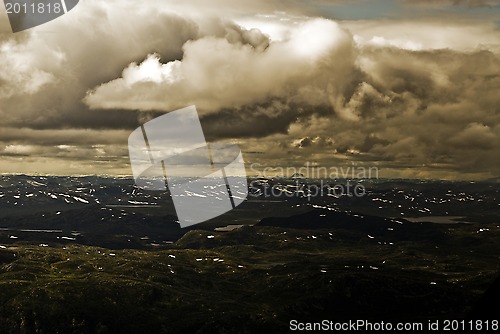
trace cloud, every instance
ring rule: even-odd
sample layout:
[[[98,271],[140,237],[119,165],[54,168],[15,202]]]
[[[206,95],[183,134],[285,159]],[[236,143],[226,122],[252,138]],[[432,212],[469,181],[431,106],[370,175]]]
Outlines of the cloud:
[[[378,166],[391,175],[422,177],[486,177],[498,174],[500,119],[498,92],[500,85],[500,49],[498,25],[480,8],[471,8],[475,15],[456,14],[460,7],[446,12],[447,4],[488,5],[489,1],[441,1],[438,5],[441,15],[439,19],[406,14],[355,21],[333,21],[335,5],[350,6],[348,1],[244,1],[215,0],[209,4],[205,1],[111,1],[86,0],[66,15],[47,24],[19,34],[0,33],[0,161],[0,171],[58,171],[129,172],[126,139],[131,130],[162,113],[192,104],[197,104],[206,138],[210,140],[229,139],[243,146],[248,161],[277,166],[300,165],[307,160],[321,165],[336,164]]]
[[[492,7],[500,5],[496,0],[410,0],[412,1],[407,0],[408,4],[417,5],[421,4],[437,6],[440,5],[455,5],[453,6],[463,5],[471,7]]]
[[[84,101],[92,108],[170,111],[194,103],[203,112],[214,112],[226,108],[237,108],[245,105],[264,102],[270,99],[282,99],[297,103],[304,102],[318,104],[327,103],[330,97],[334,100],[341,99],[346,79],[354,66],[354,52],[351,36],[331,20],[315,19],[301,24],[291,31],[288,40],[272,43],[257,30],[235,30],[224,38],[206,37],[187,42],[183,48],[184,54],[182,60],[161,64],[158,55],[150,55],[140,64],[133,63],[124,69],[121,78],[102,84],[88,94]]]
[[[286,135],[278,134],[266,139],[267,146],[259,145],[259,150],[270,154],[276,164],[280,160],[292,164],[302,164],[308,161],[314,161],[321,165],[348,165],[354,163],[368,167],[377,165],[382,171],[382,175],[397,175],[407,177],[483,178],[497,175],[500,153],[500,112],[498,105],[497,91],[500,86],[500,60],[498,54],[487,51],[479,51],[468,53],[449,50],[414,51],[390,48],[366,48],[361,51],[358,61],[364,76],[345,106],[356,119],[352,120],[325,114],[314,114],[290,124]],[[313,143],[315,138],[332,138],[332,146],[317,147]],[[253,161],[263,161],[263,156],[250,156]]]
[[[492,129],[489,126],[479,123],[474,122],[467,125],[465,129],[449,139],[449,142],[461,149],[486,150],[499,145],[495,145],[500,141],[498,134],[494,133]]]
[[[66,15],[37,28],[0,40],[0,102],[2,106],[0,113],[4,124],[22,125],[28,123],[32,126],[45,127],[80,126],[79,121],[93,117],[95,127],[100,123],[98,116],[90,117],[81,101],[89,87],[116,77],[126,64],[151,52],[157,52],[167,59],[174,59],[181,55],[181,47],[187,40],[198,37],[198,25],[188,18],[183,18],[175,14],[161,11],[146,5],[138,12],[134,10],[136,6],[129,1],[112,6],[107,2],[90,0],[81,2],[77,8]],[[114,122],[120,122],[121,117],[115,117]]]
[[[415,51],[419,50],[440,49],[450,49],[458,51],[474,51],[478,49],[493,49],[500,50],[499,28],[493,20],[482,20],[463,18],[455,19],[441,16],[436,18],[423,19],[390,20],[386,19],[378,20],[369,20],[347,21],[342,23],[353,35],[357,43],[362,46],[391,47]]]
[[[331,138],[318,137],[312,138],[307,136],[301,139],[293,141],[292,145],[298,148],[307,148],[313,146],[323,147],[327,146],[331,146],[335,143],[334,142]]]
[[[106,129],[105,131],[98,129],[77,129],[73,128],[63,129],[37,129],[25,128],[3,127],[0,133],[0,143],[5,143],[6,147],[10,143],[17,145],[29,145],[35,143],[39,145],[55,146],[60,145],[93,145],[104,144],[111,145],[126,142],[130,131],[126,130]]]

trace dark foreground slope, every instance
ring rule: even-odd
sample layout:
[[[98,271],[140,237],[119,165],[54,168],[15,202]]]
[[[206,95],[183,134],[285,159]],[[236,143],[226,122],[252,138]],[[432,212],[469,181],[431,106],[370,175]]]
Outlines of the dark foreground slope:
[[[248,226],[229,232],[191,231],[166,250],[154,251],[132,250],[113,250],[81,245],[45,247],[16,243],[0,250],[0,333],[232,333],[287,332],[292,318],[304,321],[362,319],[392,321],[422,321],[466,317],[474,308],[480,297],[497,275],[500,230],[494,226],[479,233],[479,226],[462,224],[443,226],[419,224],[368,217],[358,221],[354,215],[344,216],[324,211],[313,211],[303,216],[263,221],[255,227]],[[286,220],[295,227],[286,226]]]

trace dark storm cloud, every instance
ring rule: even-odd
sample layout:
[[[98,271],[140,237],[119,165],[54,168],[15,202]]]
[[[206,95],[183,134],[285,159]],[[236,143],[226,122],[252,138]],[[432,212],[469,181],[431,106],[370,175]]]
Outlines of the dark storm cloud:
[[[297,109],[293,110],[287,105],[277,101],[267,104],[244,106],[235,110],[224,109],[219,112],[206,115],[200,120],[205,134],[208,140],[228,138],[263,137],[277,133],[286,133],[290,124],[296,120],[298,112]]]
[[[246,105],[235,109],[224,109],[216,113],[209,113],[201,118],[201,122],[205,135],[208,140],[215,140],[231,138],[259,138],[269,136],[278,133],[287,134],[291,124],[310,118],[313,115],[331,115],[331,108],[328,104],[313,106],[304,103],[302,104],[288,103],[285,101],[273,100],[265,103],[258,103],[250,105]]]
[[[439,163],[445,163],[448,170],[476,173],[498,172],[500,149],[500,114],[498,92],[500,88],[500,60],[498,55],[488,51],[465,53],[448,50],[416,52],[391,48],[364,49],[361,61],[366,76],[347,104],[358,117],[355,122],[343,122],[330,118],[314,119],[307,124],[292,127],[291,136],[303,137],[305,133],[311,136],[333,133],[335,152],[353,154],[352,161],[391,161],[405,164],[416,169],[434,166]],[[325,152],[321,158],[327,159],[331,152]]]

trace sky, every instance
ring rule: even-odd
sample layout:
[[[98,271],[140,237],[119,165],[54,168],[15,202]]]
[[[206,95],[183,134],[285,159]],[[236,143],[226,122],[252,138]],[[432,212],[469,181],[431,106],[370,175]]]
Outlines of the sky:
[[[331,168],[379,168],[378,177],[461,180],[500,178],[500,0],[353,0],[256,0],[163,0],[136,1],[126,0],[81,0],[74,9],[53,21],[22,32],[12,33],[5,10],[0,10],[0,173],[14,173],[62,175],[131,175],[127,139],[132,131],[145,122],[168,112],[191,105],[196,105],[206,139],[210,142],[227,142],[240,145],[248,171],[312,166]]]

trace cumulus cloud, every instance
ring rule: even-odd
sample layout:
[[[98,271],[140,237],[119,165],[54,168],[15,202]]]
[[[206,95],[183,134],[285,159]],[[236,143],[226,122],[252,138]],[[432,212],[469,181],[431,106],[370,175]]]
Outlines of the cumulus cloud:
[[[351,36],[332,20],[314,19],[303,23],[291,30],[287,40],[272,43],[257,30],[243,30],[223,38],[207,37],[187,42],[183,48],[184,54],[182,60],[161,64],[158,55],[149,55],[141,64],[133,63],[123,70],[122,77],[101,85],[89,93],[84,101],[92,108],[112,108],[140,110],[158,110],[169,111],[194,103],[203,112],[215,112],[224,108],[237,108],[248,104],[261,103],[271,99],[283,99],[293,103],[324,104],[331,99],[336,106],[340,107],[345,87],[345,82],[349,82],[354,66],[354,51]]]
[[[126,64],[151,52],[157,52],[167,59],[174,59],[181,55],[181,47],[187,40],[198,36],[198,26],[192,20],[146,6],[134,15],[128,15],[136,7],[129,1],[114,7],[108,2],[88,0],[80,3],[77,9],[58,19],[28,31],[13,36],[4,35],[0,43],[0,100],[2,107],[0,111],[4,124],[24,125],[21,122],[28,122],[31,126],[48,127],[58,127],[61,123],[67,126],[79,126],[79,122],[94,118],[94,127],[99,123],[99,116],[90,117],[81,101],[89,87],[117,76]],[[124,114],[115,116],[114,121],[118,123]]]

